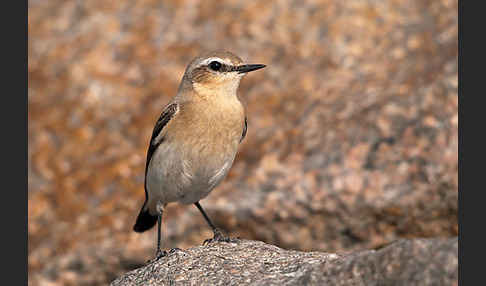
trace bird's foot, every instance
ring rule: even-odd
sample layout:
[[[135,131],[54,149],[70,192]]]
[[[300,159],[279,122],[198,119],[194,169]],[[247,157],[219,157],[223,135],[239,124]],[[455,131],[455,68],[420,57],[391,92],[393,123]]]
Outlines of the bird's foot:
[[[178,251],[183,251],[183,252],[185,251],[179,248],[173,248],[168,251],[164,250],[160,250],[160,249],[157,251],[155,256],[154,259],[146,261],[148,262],[146,263],[151,263],[157,261],[162,258],[170,255],[173,254]]]
[[[206,239],[203,243],[203,245],[209,244],[215,242],[229,242],[227,243],[235,242],[239,241],[239,238],[231,238],[224,235],[220,230],[216,229],[215,228],[213,238]]]
[[[172,254],[178,251],[184,251],[182,249],[175,247],[177,248],[173,248],[169,250],[168,254]]]
[[[146,263],[150,264],[151,263],[155,262],[164,257],[168,255],[168,252],[164,250],[158,249],[156,253],[154,258],[149,260],[148,259]]]
[[[154,259],[155,261],[160,259],[160,258],[164,257],[168,255],[168,252],[164,250],[158,249],[156,253],[155,259]]]

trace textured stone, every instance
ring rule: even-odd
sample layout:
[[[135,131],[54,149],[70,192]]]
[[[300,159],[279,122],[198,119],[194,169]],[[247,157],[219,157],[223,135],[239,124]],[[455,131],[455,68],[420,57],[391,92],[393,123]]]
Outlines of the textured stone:
[[[165,257],[123,275],[111,283],[112,286],[145,285],[309,285],[458,285],[458,242],[456,237],[448,239],[424,239],[400,240],[378,250],[370,250],[344,254],[337,254],[318,252],[305,252],[285,250],[262,242],[242,240],[236,243],[218,243],[181,250],[177,250]]]

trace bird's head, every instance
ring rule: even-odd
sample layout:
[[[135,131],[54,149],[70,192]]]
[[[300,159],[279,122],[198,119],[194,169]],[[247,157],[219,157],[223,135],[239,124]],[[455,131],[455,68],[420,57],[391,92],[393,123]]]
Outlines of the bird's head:
[[[260,64],[245,64],[238,56],[226,51],[214,51],[195,58],[188,66],[185,72],[181,86],[189,87],[201,94],[214,94],[218,93],[225,94],[235,94],[241,79],[246,73],[263,68],[266,65]]]

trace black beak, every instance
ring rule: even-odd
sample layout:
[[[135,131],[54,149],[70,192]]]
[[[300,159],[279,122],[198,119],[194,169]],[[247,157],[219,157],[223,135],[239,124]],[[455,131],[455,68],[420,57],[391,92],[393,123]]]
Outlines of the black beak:
[[[252,71],[253,71],[266,67],[265,65],[261,64],[248,64],[244,65],[241,65],[234,68],[234,71],[236,71],[239,73],[246,73]]]

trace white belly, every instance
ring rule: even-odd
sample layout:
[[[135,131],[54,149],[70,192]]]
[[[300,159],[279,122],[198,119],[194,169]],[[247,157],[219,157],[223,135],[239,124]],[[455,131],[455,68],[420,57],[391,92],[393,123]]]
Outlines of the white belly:
[[[194,152],[185,152],[164,142],[159,147],[154,154],[149,165],[147,172],[147,190],[149,194],[149,200],[148,204],[151,211],[155,211],[155,207],[158,201],[164,204],[172,202],[180,202],[185,204],[189,204],[197,202],[208,195],[225,177],[229,171],[231,167],[236,154],[236,150],[230,154],[223,156],[213,156],[205,158]]]

